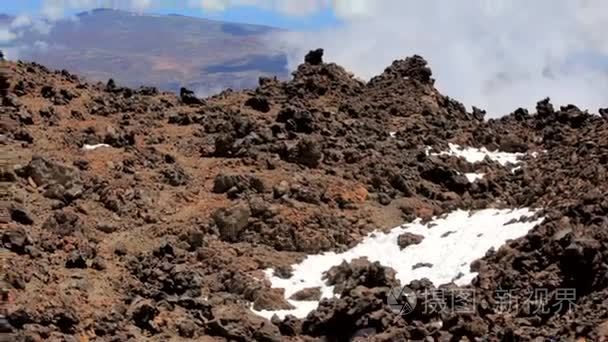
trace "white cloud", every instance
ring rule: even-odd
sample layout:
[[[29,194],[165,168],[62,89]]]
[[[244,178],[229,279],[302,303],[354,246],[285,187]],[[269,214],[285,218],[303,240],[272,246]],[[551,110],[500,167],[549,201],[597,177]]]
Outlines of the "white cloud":
[[[32,22],[31,29],[41,34],[45,35],[49,34],[53,26],[52,24],[45,20],[41,19],[37,19]]]
[[[11,60],[16,60],[20,58],[27,58],[33,53],[43,53],[47,51],[51,46],[47,42],[38,40],[31,44],[27,43],[24,44],[20,43],[14,44],[11,46],[2,48],[6,59]]]
[[[9,44],[13,42],[16,39],[20,38],[26,30],[31,30],[39,33],[45,35],[49,33],[52,27],[50,23],[42,19],[38,18],[31,18],[29,15],[23,14],[16,17],[12,20],[8,26],[4,26],[0,27],[0,43]]]
[[[33,48],[41,51],[45,51],[49,48],[49,44],[47,42],[43,41],[35,41],[33,45]]]
[[[230,2],[225,0],[191,0],[189,1],[189,5],[190,7],[199,8],[209,11],[223,11],[227,9],[230,4]]]
[[[18,48],[10,47],[4,47],[3,46],[2,51],[4,54],[5,59],[10,60],[18,60],[20,56]]]
[[[141,10],[139,11],[145,10],[151,7],[152,7],[153,3],[152,0],[132,0],[132,5],[131,7],[136,10]]]
[[[153,8],[156,4],[162,2],[159,0],[42,0],[41,12],[44,17],[52,21],[55,21],[64,18],[66,14],[72,11],[83,11],[98,8],[110,8],[127,10],[142,11]]]
[[[9,27],[0,27],[0,44],[5,44],[9,43],[14,40],[17,36],[16,34],[11,31]]]
[[[64,5],[61,1],[49,0],[43,0],[42,4],[41,13],[44,17],[52,21],[58,20],[64,17]]]
[[[317,12],[321,9],[328,6],[329,1],[325,0],[189,0],[188,5],[193,8],[199,8],[206,11],[217,12],[226,10],[233,7],[251,6],[279,12],[279,13],[291,16],[302,16],[311,14]]]
[[[488,109],[491,116],[503,115],[519,106],[533,107],[539,99],[550,96],[556,104],[574,103],[593,111],[608,104],[608,70],[603,73],[584,63],[577,63],[573,56],[582,53],[608,54],[608,36],[605,29],[608,25],[608,2],[601,0],[471,0],[453,1],[431,0],[423,2],[415,0],[335,0],[334,5],[335,13],[343,19],[344,25],[339,27],[321,28],[313,32],[282,32],[270,37],[269,43],[278,45],[289,54],[291,68],[303,60],[302,56],[310,49],[322,46],[326,51],[326,59],[337,62],[365,79],[379,73],[394,60],[418,53],[429,60],[441,91],[464,102],[467,106],[476,105]]]
[[[338,17],[345,18],[350,18],[371,17],[377,12],[376,7],[377,3],[364,0],[334,0],[334,9],[335,13]]]
[[[608,2],[600,0],[588,0],[583,1],[578,11],[575,12],[577,23],[583,27],[583,31],[587,34],[587,38],[593,42],[604,54],[608,55],[608,37],[606,33],[608,32]]]
[[[17,29],[30,26],[32,23],[32,19],[27,15],[19,15],[11,22],[10,27],[13,29]]]
[[[278,0],[273,2],[274,4],[273,9],[281,13],[288,15],[295,16],[299,16],[311,14],[316,12],[323,8],[324,2],[322,1],[312,1],[290,0]]]

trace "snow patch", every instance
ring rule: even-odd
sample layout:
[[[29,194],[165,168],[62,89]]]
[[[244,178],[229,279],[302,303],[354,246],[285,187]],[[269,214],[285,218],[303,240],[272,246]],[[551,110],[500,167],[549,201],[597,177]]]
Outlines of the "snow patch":
[[[483,173],[466,173],[463,175],[465,175],[469,182],[473,183],[474,182],[479,179],[481,179],[486,175]]]
[[[274,288],[283,288],[287,299],[295,293],[306,288],[321,287],[322,298],[333,298],[333,286],[328,286],[323,279],[324,272],[344,261],[348,262],[359,257],[366,257],[370,262],[379,261],[382,265],[395,269],[397,278],[403,286],[416,279],[427,278],[437,285],[453,281],[458,285],[469,284],[477,274],[470,271],[470,264],[475,260],[484,256],[490,248],[497,249],[508,240],[523,236],[543,219],[521,223],[520,217],[530,218],[536,212],[527,208],[510,210],[487,209],[474,212],[458,210],[423,225],[420,220],[397,227],[386,233],[376,231],[370,234],[358,245],[343,253],[331,252],[309,256],[299,264],[294,265],[292,278],[284,279],[274,276],[271,268],[264,272]],[[275,314],[282,318],[288,314],[301,318],[317,307],[319,301],[302,301],[288,300],[295,310],[261,311],[252,310],[258,315],[269,318]],[[406,232],[425,236],[419,245],[413,245],[401,250],[397,243],[398,236]],[[412,268],[419,263],[431,263],[433,267]]]
[[[464,147],[455,144],[449,143],[449,151],[444,151],[439,153],[431,154],[432,155],[449,155],[463,158],[470,163],[475,163],[483,161],[487,157],[503,166],[507,166],[509,164],[518,164],[520,160],[525,154],[523,153],[512,153],[496,151],[492,152],[483,147],[482,148]]]
[[[111,147],[110,145],[106,144],[96,144],[94,145],[84,144],[82,148],[82,149],[87,150],[93,150],[104,147]]]
[[[449,143],[449,151],[445,151],[438,153],[430,153],[431,147],[426,147],[426,154],[434,156],[441,155],[447,155],[464,158],[468,163],[475,163],[483,161],[487,157],[491,160],[495,161],[504,166],[510,166],[510,171],[513,173],[520,169],[521,169],[521,160],[525,155],[525,153],[516,153],[502,152],[498,151],[494,152],[489,151],[484,147],[480,148],[466,147],[462,147],[455,144]],[[469,182],[473,182],[484,177],[484,173],[464,173]],[[530,157],[537,158],[539,153],[535,151],[530,153]],[[541,152],[545,153],[548,151],[544,150]]]

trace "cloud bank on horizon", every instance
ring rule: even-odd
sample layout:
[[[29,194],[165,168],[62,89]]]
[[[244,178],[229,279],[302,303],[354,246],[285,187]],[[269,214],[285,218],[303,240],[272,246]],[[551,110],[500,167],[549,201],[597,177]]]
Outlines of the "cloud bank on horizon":
[[[121,1],[79,0],[42,0],[40,12],[47,22],[65,17],[67,13],[99,7],[109,7],[137,11],[153,10],[162,6],[184,6],[209,12],[221,12],[237,7],[254,6],[289,16],[305,16],[331,9],[342,25],[322,27],[311,31],[286,31],[275,33],[267,39],[268,44],[287,53],[291,68],[295,68],[308,50],[322,46],[326,52],[326,59],[338,63],[365,80],[379,73],[394,60],[414,54],[422,55],[428,60],[434,72],[438,87],[442,92],[463,102],[468,106],[474,105],[485,108],[494,117],[505,114],[522,105],[532,109],[538,100],[548,96],[557,104],[573,103],[593,112],[608,105],[608,3],[604,0],[462,0],[457,2],[445,0],[310,0],[190,0],[183,2],[160,0],[125,0]],[[42,31],[49,28],[27,15],[17,17],[9,27],[0,27],[0,44],[15,39],[26,25],[35,25]]]
[[[593,112],[608,105],[608,12],[608,2],[603,0],[463,0],[459,1],[431,0],[422,2],[417,0],[311,0],[307,1],[287,0],[266,1],[258,0],[197,0],[206,9],[225,10],[233,6],[252,5],[265,6],[286,14],[303,13],[308,14],[330,7],[343,24],[339,26],[322,27],[315,31],[291,31],[275,33],[268,39],[268,43],[281,48],[288,55],[291,69],[295,68],[308,50],[322,46],[326,52],[326,59],[338,63],[365,80],[379,73],[394,60],[414,54],[422,55],[429,61],[437,80],[437,86],[442,92],[463,102],[468,106],[476,105],[484,108],[494,117],[506,114],[521,106],[533,109],[537,101],[548,96],[558,105],[573,103]]]
[[[437,80],[437,86],[442,92],[463,102],[468,106],[475,105],[487,109],[490,116],[496,117],[510,112],[520,106],[533,108],[538,100],[548,96],[558,105],[573,103],[594,112],[608,104],[608,2],[601,0],[471,0],[453,1],[431,0],[423,2],[415,0],[335,0],[333,4],[335,13],[342,18],[344,25],[322,29],[316,32],[283,32],[271,37],[270,42],[278,42],[288,54],[291,68],[300,63],[302,54],[314,47],[325,47],[327,57],[365,79],[379,73],[394,60],[413,54],[423,55],[429,62]]]

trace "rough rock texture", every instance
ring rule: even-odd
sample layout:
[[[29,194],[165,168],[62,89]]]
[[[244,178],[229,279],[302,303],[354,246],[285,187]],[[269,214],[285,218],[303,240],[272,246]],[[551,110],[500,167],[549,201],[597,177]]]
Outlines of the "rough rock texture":
[[[423,241],[424,237],[420,235],[415,234],[406,232],[398,236],[398,240],[397,242],[400,248],[403,249],[411,245],[419,244]]]
[[[552,338],[600,340],[608,324],[608,125],[605,108],[594,116],[572,105],[555,108],[548,99],[540,101],[534,114],[522,109],[500,119],[484,120],[484,110],[467,111],[463,105],[436,91],[430,67],[420,55],[396,61],[365,84],[336,64],[323,62],[321,49],[310,52],[289,83],[263,77],[254,91],[226,91],[203,101],[184,88],[179,96],[144,87],[134,91],[114,84],[87,84],[65,71],[51,71],[36,63],[4,62],[0,80],[0,131],[2,196],[1,245],[6,254],[2,284],[1,328],[14,341],[133,341],[198,340],[202,341],[429,340],[540,340]],[[322,300],[318,308],[302,321],[292,316],[270,321],[254,315],[250,309],[289,309],[281,289],[271,289],[262,271],[271,267],[281,277],[290,277],[291,266],[309,253],[347,250],[376,229],[387,229],[419,217],[425,219],[457,209],[525,207],[541,208],[545,221],[521,238],[485,255],[473,265],[479,275],[466,289],[476,291],[474,310],[467,313],[429,313],[418,310],[404,316],[394,312],[385,304],[390,289],[398,284],[391,269],[361,259],[326,270],[326,279],[341,297]],[[474,165],[452,156],[427,154],[446,150],[449,143],[527,154],[515,172],[488,159]],[[453,284],[433,284],[423,279],[407,284],[426,304],[425,291],[456,288]],[[497,311],[496,291],[507,289],[522,306],[509,312]],[[539,303],[530,301],[530,289],[545,288],[549,310],[538,311]],[[576,290],[573,307],[559,306],[564,287]],[[294,298],[318,298],[318,288],[299,292]],[[484,173],[484,178],[471,183],[462,175],[469,172]],[[440,299],[444,302],[472,303],[468,298],[453,296]],[[416,237],[402,235],[400,245],[416,244]],[[87,151],[82,145],[109,144]]]

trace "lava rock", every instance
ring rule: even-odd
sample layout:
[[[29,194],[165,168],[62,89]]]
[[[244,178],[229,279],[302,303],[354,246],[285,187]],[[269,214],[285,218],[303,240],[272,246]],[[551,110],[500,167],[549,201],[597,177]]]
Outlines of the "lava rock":
[[[254,310],[290,310],[295,308],[285,300],[284,295],[284,291],[281,289],[262,289],[257,292],[253,305]]]
[[[251,213],[249,207],[244,205],[237,205],[232,207],[218,209],[213,215],[213,219],[219,230],[220,236],[223,240],[231,242],[236,242],[239,240],[240,234],[247,226]]]
[[[424,240],[424,236],[407,232],[404,233],[398,236],[398,238],[397,242],[401,250],[409,246],[419,244]]]
[[[46,186],[47,188],[44,194],[45,197],[57,199],[70,202],[82,195],[83,185],[76,170],[66,166],[59,164],[40,156],[34,156],[26,167],[17,170],[17,174],[24,178],[31,178],[37,186]]]
[[[320,300],[321,296],[321,291],[320,287],[315,287],[313,288],[307,288],[299,291],[293,294],[289,299],[299,301],[316,301]]]
[[[32,118],[32,113],[24,109],[23,109],[19,112],[18,116],[19,122],[24,125],[33,125],[34,123],[33,116]]]
[[[159,313],[159,311],[152,301],[144,299],[139,299],[134,302],[131,306],[129,310],[129,315],[136,326],[143,330],[145,330],[154,333],[158,331],[157,327],[153,320]]]
[[[281,181],[280,183],[275,185],[273,188],[273,193],[275,198],[280,198],[284,196],[289,194],[290,190],[290,186],[288,182],[286,181]]]
[[[78,251],[71,252],[65,264],[66,268],[77,268],[82,269],[87,268],[87,267],[85,255]]]
[[[10,215],[12,220],[18,223],[25,225],[31,225],[34,223],[34,219],[32,214],[26,209],[22,207],[17,206],[13,206],[10,210]]]
[[[13,229],[8,229],[2,233],[2,243],[3,247],[16,253],[21,254],[25,254],[27,250],[27,247],[32,245],[32,241],[25,230],[21,228],[11,228]]]
[[[312,168],[318,167],[323,157],[322,149],[319,142],[315,140],[307,138],[302,138],[296,145],[296,146],[289,151],[289,157],[293,162]]]
[[[278,327],[281,334],[285,336],[296,336],[301,334],[302,330],[302,321],[298,319],[292,315],[286,315],[282,321],[275,323]]]
[[[344,261],[338,266],[334,266],[327,271],[324,276],[327,280],[327,284],[335,286],[334,292],[345,295],[358,286],[363,286],[368,288],[383,287],[391,288],[399,285],[395,277],[395,271],[390,268],[384,267],[377,262],[371,263],[365,258],[361,258],[355,259],[348,263]]]
[[[117,231],[118,230],[118,226],[116,224],[110,223],[102,222],[98,224],[97,223],[96,229],[102,232],[109,234]]]
[[[240,341],[249,341],[278,342],[282,341],[279,329],[268,321],[252,313],[249,309],[233,306],[222,305],[213,308],[213,319],[205,323],[205,330],[209,335],[222,337],[229,340]]]
[[[103,142],[113,147],[118,148],[135,145],[136,140],[135,139],[135,133],[131,131],[127,131],[123,129],[117,129],[112,126],[107,126],[105,136]]]
[[[313,50],[312,50],[308,52],[305,56],[305,63],[313,65],[319,65],[323,63],[323,59],[322,59],[324,52],[325,51],[321,48]]]
[[[196,97],[196,96],[193,91],[190,90],[186,88],[182,87],[180,90],[180,98],[183,103],[187,105],[201,105],[205,102],[204,101]]]
[[[311,134],[315,130],[314,121],[314,117],[309,111],[300,109],[292,106],[289,106],[284,108],[278,113],[276,121],[282,123],[284,123],[287,130],[290,131],[301,133]]]
[[[25,129],[19,129],[19,130],[13,133],[13,138],[17,141],[22,141],[26,143],[31,144],[34,142],[34,137]]]
[[[64,308],[53,316],[53,322],[62,332],[70,334],[74,333],[76,326],[81,322],[77,314],[73,308]]]
[[[193,338],[195,335],[197,330],[197,326],[192,320],[188,319],[182,319],[177,325],[179,335],[183,337],[189,338]]]
[[[182,167],[175,165],[173,167],[162,170],[161,173],[163,176],[163,180],[170,185],[175,187],[180,186],[186,185],[190,182],[190,177]]]
[[[272,205],[261,197],[249,197],[249,206],[253,217],[260,218],[269,218],[276,215],[276,211]]]
[[[105,260],[101,257],[100,256],[96,256],[92,261],[91,264],[91,268],[96,269],[94,270],[102,271],[106,269],[107,267]]]
[[[54,212],[52,216],[48,218],[43,225],[44,228],[54,233],[62,236],[71,235],[77,232],[83,232],[83,227],[79,216],[70,210],[63,210]]]
[[[253,109],[260,112],[266,113],[270,111],[270,104],[267,98],[262,96],[254,96],[250,98],[245,102],[245,106],[251,107]]]
[[[233,193],[242,193],[246,191],[254,191],[260,193],[266,192],[266,185],[262,180],[254,175],[245,175],[231,174],[219,173],[214,180],[213,192],[218,193],[225,193],[234,189]]]
[[[192,124],[195,121],[186,113],[180,113],[169,116],[168,121],[169,124],[173,124],[185,126]]]

